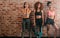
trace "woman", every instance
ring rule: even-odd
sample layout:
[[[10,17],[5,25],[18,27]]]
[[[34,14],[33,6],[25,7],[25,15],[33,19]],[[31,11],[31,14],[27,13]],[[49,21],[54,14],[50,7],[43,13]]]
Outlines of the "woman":
[[[31,12],[30,7],[29,7],[29,3],[26,2],[24,2],[24,8],[22,9],[22,13],[23,13],[23,25],[22,28],[23,28],[23,34],[24,34],[24,31],[26,31],[25,29],[28,29],[28,31],[30,32],[30,19],[29,19],[29,16]],[[23,35],[22,35],[23,36]]]
[[[42,3],[38,2],[37,1],[34,5],[34,13],[33,11],[30,15],[31,18],[29,19],[34,19],[30,21],[32,21],[31,24],[33,25],[32,29],[34,33],[34,34],[38,36],[38,38],[41,38],[42,33],[41,30],[43,24],[44,26],[44,16],[43,11],[43,7]],[[38,30],[39,28],[39,32]]]
[[[51,24],[55,29],[55,31],[54,38],[56,38],[57,28],[54,26],[56,25],[55,22],[55,17],[56,15],[53,7],[52,6],[52,2],[50,1],[48,1],[47,4],[48,9],[46,13],[46,19],[47,31],[48,37],[50,37],[49,31],[50,27]]]

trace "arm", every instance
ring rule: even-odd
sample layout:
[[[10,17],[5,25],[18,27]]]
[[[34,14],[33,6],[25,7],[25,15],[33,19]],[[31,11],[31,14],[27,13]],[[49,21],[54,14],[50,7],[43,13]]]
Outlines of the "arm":
[[[44,25],[44,13],[42,9],[42,25]]]
[[[56,17],[57,15],[55,13],[54,17],[54,21],[56,21]]]
[[[54,11],[54,15],[55,13],[54,17],[54,21],[56,21],[56,16],[57,16],[55,12],[55,8],[53,9]]]

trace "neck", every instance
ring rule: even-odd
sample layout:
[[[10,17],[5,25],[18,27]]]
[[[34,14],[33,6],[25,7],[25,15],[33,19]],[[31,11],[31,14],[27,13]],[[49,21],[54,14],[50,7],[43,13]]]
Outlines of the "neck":
[[[48,9],[52,11],[54,9],[50,8]]]
[[[24,9],[28,9],[30,8],[26,8]]]
[[[38,8],[37,11],[38,12],[41,10]]]
[[[40,8],[37,8],[37,10],[40,10]]]

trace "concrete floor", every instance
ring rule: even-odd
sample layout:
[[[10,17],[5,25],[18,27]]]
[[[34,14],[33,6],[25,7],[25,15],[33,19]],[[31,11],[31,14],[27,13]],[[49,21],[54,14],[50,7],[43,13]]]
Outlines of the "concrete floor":
[[[55,29],[51,26],[49,27],[51,27],[49,31],[51,37],[55,36],[54,35],[54,31]],[[44,37],[47,37],[48,35],[47,34],[46,27],[42,30],[46,30],[45,31],[45,35],[41,35]],[[24,35],[26,37],[30,36],[29,35],[29,33],[26,29]],[[57,37],[60,37],[60,28],[57,32]],[[34,37],[35,37],[34,33],[32,32],[31,31],[31,36]],[[44,31],[43,31],[43,32],[44,32]]]

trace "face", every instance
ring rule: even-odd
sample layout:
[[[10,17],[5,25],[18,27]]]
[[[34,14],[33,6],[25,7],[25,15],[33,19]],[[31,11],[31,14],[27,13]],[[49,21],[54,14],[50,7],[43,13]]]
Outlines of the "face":
[[[38,4],[38,8],[42,7],[40,6],[42,5]]]
[[[52,8],[53,7],[51,2],[49,5],[49,8]]]
[[[27,9],[29,6],[29,5],[26,1],[25,6]]]

